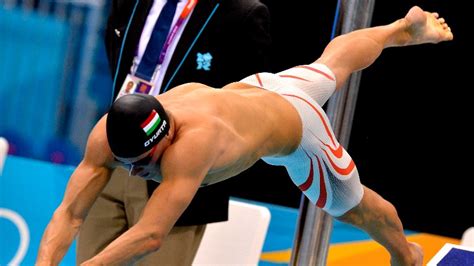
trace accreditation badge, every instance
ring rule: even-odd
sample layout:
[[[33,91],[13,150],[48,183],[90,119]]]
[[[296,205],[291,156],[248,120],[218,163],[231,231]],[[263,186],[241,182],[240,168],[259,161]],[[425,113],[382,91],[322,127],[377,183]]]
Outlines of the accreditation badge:
[[[152,91],[153,87],[151,84],[130,74],[128,74],[122,85],[118,95],[117,99],[125,95],[130,94],[137,93],[148,94]]]
[[[150,94],[152,88],[151,84],[148,83],[143,81],[139,81],[136,88],[135,93]]]

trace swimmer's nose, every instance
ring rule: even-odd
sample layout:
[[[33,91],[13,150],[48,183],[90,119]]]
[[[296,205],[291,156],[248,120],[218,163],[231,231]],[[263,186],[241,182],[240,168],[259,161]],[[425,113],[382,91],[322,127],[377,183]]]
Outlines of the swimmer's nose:
[[[144,171],[144,167],[134,166],[133,166],[130,168],[129,175],[138,176],[147,175],[148,173]]]

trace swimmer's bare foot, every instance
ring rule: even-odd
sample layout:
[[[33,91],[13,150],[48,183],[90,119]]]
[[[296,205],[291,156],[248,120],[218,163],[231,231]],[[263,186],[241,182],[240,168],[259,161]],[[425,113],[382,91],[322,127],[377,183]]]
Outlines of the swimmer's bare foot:
[[[431,13],[424,11],[418,6],[413,6],[409,11],[405,17],[404,20],[407,26],[406,30],[411,38],[408,41],[405,45],[411,45],[427,43],[438,43],[438,42],[451,40],[453,39],[453,35],[450,28],[445,21],[444,18],[439,18],[438,13]]]
[[[393,266],[422,266],[423,264],[423,259],[424,253],[422,248],[419,244],[412,242],[408,242],[411,255],[411,256],[408,261],[406,257],[404,260],[398,260],[392,257],[391,264]]]

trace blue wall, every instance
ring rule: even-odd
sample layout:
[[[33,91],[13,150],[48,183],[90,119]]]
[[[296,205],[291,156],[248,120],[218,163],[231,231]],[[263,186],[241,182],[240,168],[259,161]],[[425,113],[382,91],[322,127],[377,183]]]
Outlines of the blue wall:
[[[57,132],[61,100],[63,93],[61,89],[62,77],[68,31],[68,23],[53,18],[15,9],[11,10],[5,10],[0,7],[0,64],[0,112],[2,116],[0,122],[0,135],[16,137],[14,141],[24,141],[28,145],[20,145],[21,149],[18,153],[28,153],[36,156],[42,153],[46,144]]]

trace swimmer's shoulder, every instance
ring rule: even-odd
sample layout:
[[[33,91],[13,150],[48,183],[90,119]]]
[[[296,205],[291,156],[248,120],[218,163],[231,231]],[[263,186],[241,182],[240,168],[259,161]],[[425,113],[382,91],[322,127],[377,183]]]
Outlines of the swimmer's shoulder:
[[[198,90],[202,90],[215,89],[215,88],[209,86],[201,83],[193,82],[191,83],[187,83],[177,86],[170,90],[166,92],[166,94],[179,93],[185,93],[194,91]]]
[[[103,166],[109,168],[115,168],[115,161],[111,150],[107,140],[106,129],[106,123],[107,113],[97,122],[95,126],[90,133],[87,141],[86,148],[84,156],[84,160],[88,161],[91,164],[97,166]]]

